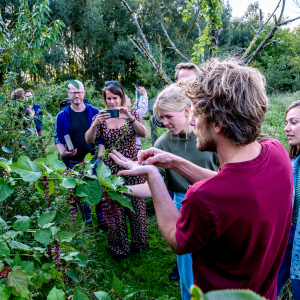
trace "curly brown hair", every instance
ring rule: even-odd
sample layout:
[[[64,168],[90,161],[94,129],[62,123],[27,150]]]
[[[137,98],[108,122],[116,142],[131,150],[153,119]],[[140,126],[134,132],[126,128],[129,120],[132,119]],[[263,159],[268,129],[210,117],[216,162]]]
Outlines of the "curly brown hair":
[[[188,96],[190,97],[194,106],[194,111],[195,117],[200,115],[209,123],[214,123],[222,127],[222,133],[236,145],[246,145],[252,143],[260,136],[263,122],[268,108],[268,99],[265,89],[265,78],[257,69],[240,65],[235,60],[228,60],[221,62],[217,59],[213,59],[205,64],[201,70],[202,72],[195,78],[188,80],[185,88]]]
[[[23,88],[19,88],[15,90],[14,90],[11,95],[13,101],[14,100],[24,99],[25,93]]]
[[[198,66],[192,63],[179,63],[175,68],[175,73],[174,77],[177,82],[178,78],[178,77],[180,70],[184,69],[193,70],[195,71],[195,75],[197,75],[201,73],[201,71],[198,67]]]

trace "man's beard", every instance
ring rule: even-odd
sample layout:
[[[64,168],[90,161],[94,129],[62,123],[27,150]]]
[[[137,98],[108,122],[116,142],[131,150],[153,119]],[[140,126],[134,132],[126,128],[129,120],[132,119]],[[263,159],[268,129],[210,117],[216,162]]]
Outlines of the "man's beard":
[[[210,133],[210,128],[207,123],[205,126],[205,127],[201,133],[200,135],[199,133],[199,129],[197,132],[196,130],[197,142],[197,148],[200,152],[201,151],[217,152],[215,140],[214,139]]]
[[[70,101],[75,105],[80,105],[83,101],[80,99],[75,99]],[[76,104],[75,102],[76,100]]]

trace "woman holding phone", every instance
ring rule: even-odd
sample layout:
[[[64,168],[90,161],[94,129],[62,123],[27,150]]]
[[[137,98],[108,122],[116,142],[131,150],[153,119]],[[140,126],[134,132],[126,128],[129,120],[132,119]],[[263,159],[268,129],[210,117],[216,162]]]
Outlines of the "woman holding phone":
[[[168,128],[169,131],[159,137],[153,147],[174,154],[192,162],[197,165],[211,170],[216,171],[219,163],[217,154],[210,152],[199,152],[196,146],[197,142],[197,138],[193,131],[193,127],[189,124],[189,120],[191,112],[191,101],[181,89],[180,82],[171,85],[166,88],[158,95],[153,108],[154,115],[156,119],[162,122],[164,126]],[[174,171],[170,169],[159,168],[160,173],[164,178],[168,190],[174,194],[173,200],[179,212],[181,208],[181,201],[183,200],[188,188],[191,183]],[[181,295],[183,300],[190,300],[191,296],[189,290],[193,282],[192,259],[191,254],[177,255],[177,264],[180,276]],[[137,197],[143,197],[148,198],[152,197],[151,192],[147,183],[135,186],[127,186],[133,191],[133,195]],[[119,156],[115,151],[113,156],[122,166],[122,159],[128,160]]]
[[[106,110],[102,110],[93,118],[93,122],[90,128],[86,133],[86,139],[87,143],[96,143],[101,136],[105,149],[111,152],[113,147],[125,156],[133,160],[137,161],[136,136],[146,137],[146,129],[135,109],[128,110],[126,107],[126,99],[124,90],[118,81],[106,81],[102,93]],[[121,217],[116,216],[115,221],[116,229],[108,225],[108,240],[109,248],[117,261],[122,261],[129,253],[137,253],[143,250],[147,244],[147,235],[146,210],[145,199],[141,198],[130,197],[134,211],[133,212],[126,208],[121,209]],[[123,169],[119,166],[108,156],[103,159],[103,162],[110,167],[112,174],[116,174]],[[123,176],[127,185],[134,185],[144,183],[144,179],[140,177]],[[129,217],[132,238],[130,247],[129,245],[126,221],[126,213]],[[120,113],[117,118],[116,110]],[[109,112],[107,110],[114,110]]]

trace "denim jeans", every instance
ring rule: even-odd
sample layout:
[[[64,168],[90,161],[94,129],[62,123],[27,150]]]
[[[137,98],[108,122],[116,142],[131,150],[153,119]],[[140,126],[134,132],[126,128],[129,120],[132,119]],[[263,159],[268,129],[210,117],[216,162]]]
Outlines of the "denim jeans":
[[[292,223],[289,239],[286,251],[278,274],[277,283],[277,296],[279,296],[281,292],[282,289],[290,278],[290,270],[291,266],[292,254],[294,239],[295,234],[296,224]],[[294,300],[300,300],[300,280],[295,279],[291,279],[292,287],[292,291]]]
[[[93,207],[83,204],[84,203],[80,203],[80,209],[82,213],[82,220],[86,223],[90,223],[92,222],[91,209]],[[97,222],[103,222],[102,207],[101,202],[96,205]],[[77,164],[81,163],[83,161],[77,161],[69,160],[68,163],[67,168],[68,166],[71,170]],[[93,174],[96,175],[96,169],[101,162],[99,159],[97,162],[96,160],[93,170]],[[93,160],[92,163],[94,163]]]
[[[192,262],[192,258],[191,254],[186,254],[182,255],[177,255],[177,265],[180,277],[180,284],[182,300],[190,300],[191,298],[190,290],[191,284],[192,286],[194,282],[193,277]],[[175,191],[173,201],[175,204],[179,212],[180,212],[181,206],[182,206],[181,202],[184,198],[185,194],[176,192]]]

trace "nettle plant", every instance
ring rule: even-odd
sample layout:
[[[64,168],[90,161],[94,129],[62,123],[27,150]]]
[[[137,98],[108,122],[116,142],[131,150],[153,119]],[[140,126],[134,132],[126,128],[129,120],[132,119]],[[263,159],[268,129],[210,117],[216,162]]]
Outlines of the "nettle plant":
[[[76,206],[79,201],[90,206],[98,204],[104,192],[111,198],[111,202],[119,208],[126,207],[132,210],[131,200],[120,192],[129,191],[124,185],[124,179],[115,175],[111,175],[110,169],[102,163],[96,169],[97,176],[93,174],[92,154],[87,154],[83,162],[77,165],[72,169],[67,169],[64,163],[58,159],[58,151],[46,157],[32,161],[26,156],[19,157],[15,163],[11,160],[0,159],[0,165],[3,174],[0,178],[0,202],[6,200],[7,204],[19,192],[16,186],[27,183],[34,185],[36,193],[41,194],[39,210],[29,216],[19,215],[11,216],[6,220],[0,219],[0,299],[12,299],[11,297],[46,299],[65,299],[67,290],[66,284],[79,282],[76,273],[76,267],[85,267],[88,263],[88,259],[77,251],[69,244],[74,237],[74,233],[61,230],[57,223],[57,205],[55,197],[55,190],[64,190],[64,202],[70,206],[71,223],[75,222]],[[77,289],[73,298],[83,294]]]

